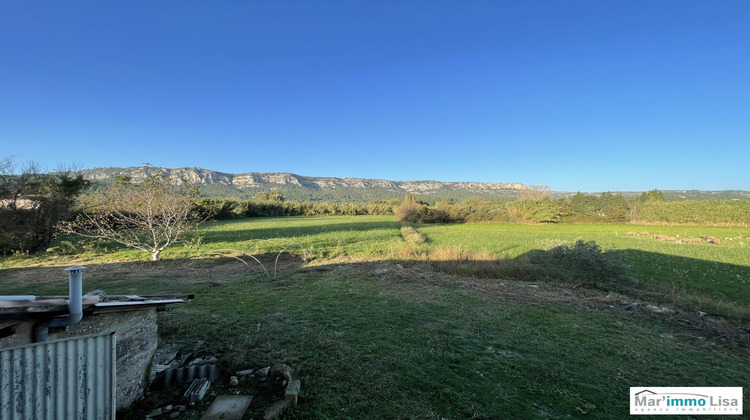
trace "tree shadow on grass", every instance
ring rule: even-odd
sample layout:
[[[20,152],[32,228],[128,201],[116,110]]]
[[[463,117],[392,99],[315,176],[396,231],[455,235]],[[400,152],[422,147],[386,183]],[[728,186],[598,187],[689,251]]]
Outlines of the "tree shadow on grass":
[[[303,226],[295,226],[276,228],[259,228],[235,229],[228,231],[213,230],[206,233],[204,240],[206,244],[218,242],[244,240],[269,239],[297,237],[316,235],[331,232],[356,232],[386,230],[392,230],[397,233],[400,228],[400,223],[395,221],[380,221],[376,222],[356,223],[341,223]]]
[[[624,263],[628,270],[628,274],[643,283],[656,284],[671,286],[689,291],[693,290],[708,294],[720,299],[733,301],[739,304],[747,304],[750,300],[750,266],[739,265],[679,256],[630,249],[610,251]]]
[[[257,254],[251,258],[245,253],[214,253],[197,258],[185,258],[163,259],[159,261],[139,261],[82,263],[87,267],[83,272],[83,291],[103,290],[109,294],[160,294],[193,293],[193,288],[220,287],[229,282],[245,278],[262,281],[271,281],[274,276],[274,269],[281,273],[291,272],[302,263],[302,259],[298,256],[287,253],[275,253]],[[37,267],[25,267],[0,269],[0,290],[6,295],[68,295],[68,279],[65,268],[76,263],[62,265]]]
[[[491,260],[473,259],[470,254],[461,259],[428,261],[427,265],[441,272],[482,278],[511,279],[558,284],[573,288],[586,288],[614,292],[659,303],[686,304],[698,311],[710,312],[727,316],[750,319],[750,307],[746,306],[750,298],[750,267],[746,266],[636,250],[615,250],[603,251],[584,247],[571,246],[543,250],[535,249],[512,259],[499,259]]]

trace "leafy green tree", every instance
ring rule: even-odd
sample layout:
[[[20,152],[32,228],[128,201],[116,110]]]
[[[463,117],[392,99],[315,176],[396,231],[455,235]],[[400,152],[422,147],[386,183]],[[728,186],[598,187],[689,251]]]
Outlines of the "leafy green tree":
[[[568,203],[571,214],[571,218],[576,221],[580,221],[589,220],[595,217],[599,201],[597,196],[579,192],[568,199]]]
[[[608,192],[603,192],[599,198],[600,203],[599,206],[598,214],[605,222],[619,222],[626,221],[628,217],[629,209],[627,202],[621,194],[615,194]]]
[[[658,189],[654,189],[647,192],[643,192],[639,198],[639,201],[644,202],[659,202],[664,201],[664,194],[660,191]]]
[[[11,157],[0,160],[0,254],[16,251],[36,251],[46,248],[55,235],[58,222],[71,216],[73,204],[76,196],[88,187],[88,183],[79,171],[62,167],[55,172],[45,173],[40,171],[36,164],[30,162],[17,174]]]
[[[609,192],[605,192],[599,195],[589,194],[578,193],[564,201],[568,204],[569,214],[566,218],[567,221],[582,221],[595,222],[599,221],[610,222],[619,222],[628,220],[630,212],[630,208],[627,202],[621,194],[614,194]]]
[[[267,191],[260,192],[254,195],[253,198],[254,201],[263,202],[272,202],[279,203],[285,201],[285,197],[283,193],[277,190]]]

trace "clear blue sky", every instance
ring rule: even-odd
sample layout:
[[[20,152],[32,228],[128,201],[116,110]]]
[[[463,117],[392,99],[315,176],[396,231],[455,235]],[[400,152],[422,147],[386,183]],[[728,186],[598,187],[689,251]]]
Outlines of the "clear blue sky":
[[[750,1],[661,0],[579,1],[434,1],[325,1],[42,1],[6,0],[0,3],[0,158],[14,155],[17,162],[33,160],[53,170],[59,162],[83,167],[122,166],[200,167],[227,172],[291,172],[303,175],[414,180],[513,182],[548,185],[557,190],[750,189]]]

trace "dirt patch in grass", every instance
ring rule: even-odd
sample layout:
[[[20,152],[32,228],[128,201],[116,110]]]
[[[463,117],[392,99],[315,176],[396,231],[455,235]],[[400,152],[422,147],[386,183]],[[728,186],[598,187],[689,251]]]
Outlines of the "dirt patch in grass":
[[[260,279],[272,280],[276,273],[287,272],[299,266],[303,262],[298,258],[283,253],[277,260],[277,254],[255,255],[253,259],[246,254],[236,254],[212,255],[206,258],[183,258],[153,262],[143,261],[104,263],[94,263],[78,262],[86,267],[84,274],[84,291],[102,289],[109,293],[126,293],[124,289],[143,288],[148,289],[138,293],[170,293],[170,287],[208,284],[219,286],[242,277],[254,276]],[[67,276],[64,270],[68,265],[35,267],[9,268],[0,270],[6,293],[33,294],[49,294],[53,293],[66,294],[67,286]]]

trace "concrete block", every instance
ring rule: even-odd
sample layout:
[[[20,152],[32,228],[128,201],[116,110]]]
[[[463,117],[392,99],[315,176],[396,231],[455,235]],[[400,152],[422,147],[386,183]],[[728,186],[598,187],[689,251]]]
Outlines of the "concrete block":
[[[181,402],[186,403],[194,403],[200,401],[205,395],[210,386],[210,381],[204,377],[199,379],[195,379],[186,391],[181,400]]]
[[[246,395],[223,395],[217,397],[206,412],[201,418],[201,420],[241,420],[244,414],[252,401],[253,397]]]
[[[282,414],[287,408],[291,406],[291,401],[287,400],[280,400],[275,403],[266,409],[263,419],[266,420],[272,420],[276,418]]]
[[[287,386],[285,390],[285,400],[289,401],[292,406],[296,406],[301,385],[301,381],[297,379],[290,381]]]

